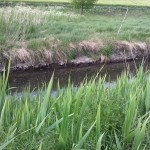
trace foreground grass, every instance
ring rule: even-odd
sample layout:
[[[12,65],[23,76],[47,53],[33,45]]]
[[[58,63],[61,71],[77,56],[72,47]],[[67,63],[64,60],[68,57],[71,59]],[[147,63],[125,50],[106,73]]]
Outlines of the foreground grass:
[[[31,149],[48,150],[46,149],[67,150],[88,149],[93,150],[108,149],[112,150],[121,149],[126,150],[148,149],[150,146],[149,140],[150,136],[150,100],[149,102],[150,94],[149,92],[150,88],[150,78],[144,73],[141,67],[135,77],[131,77],[128,73],[124,73],[117,81],[114,87],[105,86],[105,78],[94,78],[87,82],[86,80],[77,89],[73,85],[68,83],[68,86],[61,91],[58,83],[57,93],[55,97],[51,95],[53,82],[53,76],[47,88],[39,89],[34,97],[33,97],[29,91],[24,91],[22,96],[20,97],[10,94],[9,90],[6,89],[8,76],[4,74],[0,81],[0,135],[1,133],[0,142],[0,149],[6,148],[11,150],[22,149]]]
[[[98,0],[97,4],[112,5],[126,5],[130,6],[128,5],[133,6],[150,6],[150,1],[148,0],[141,0],[143,1],[139,0],[132,0],[134,1],[130,0]],[[66,3],[64,2],[69,3],[72,1],[70,0],[0,0],[2,1],[11,2],[15,1],[16,2],[43,2],[41,3],[45,2],[50,3],[52,2],[57,3]]]

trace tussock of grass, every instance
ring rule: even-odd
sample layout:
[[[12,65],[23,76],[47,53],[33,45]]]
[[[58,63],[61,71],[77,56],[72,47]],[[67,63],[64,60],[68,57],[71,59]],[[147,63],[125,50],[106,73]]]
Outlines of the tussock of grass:
[[[141,66],[135,77],[131,76],[128,72],[124,73],[117,81],[114,87],[105,86],[105,78],[92,78],[88,83],[85,78],[85,82],[81,84],[77,89],[72,84],[68,83],[68,86],[61,91],[58,83],[57,93],[55,97],[51,95],[53,80],[53,75],[48,86],[49,87],[44,87],[44,94],[43,89],[39,89],[34,97],[32,97],[29,91],[24,92],[21,97],[16,97],[11,95],[6,88],[7,86],[7,78],[5,72],[0,81],[0,132],[1,136],[0,141],[0,148],[7,146],[6,149],[24,149],[25,146],[28,149],[37,149],[41,147],[44,149],[62,149],[67,150],[74,149],[89,149],[93,150],[97,148],[108,149],[116,149],[120,147],[122,149],[138,149],[136,147],[148,149],[149,147],[150,123],[149,125],[150,117],[150,107],[148,99],[149,97],[149,75],[145,74]]]
[[[138,42],[140,43],[135,42],[131,43],[133,42],[123,41],[119,41],[121,42],[117,42],[117,44],[116,44],[118,48],[118,50],[123,51],[132,52],[130,51],[134,52],[135,50],[135,52],[139,51],[143,51],[144,52],[145,51],[146,53],[148,49],[148,45],[146,43]]]

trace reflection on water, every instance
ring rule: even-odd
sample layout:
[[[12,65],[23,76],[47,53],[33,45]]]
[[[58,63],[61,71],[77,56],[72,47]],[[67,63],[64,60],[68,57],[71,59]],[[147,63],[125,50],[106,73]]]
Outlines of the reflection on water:
[[[43,85],[43,83],[49,83],[49,81],[54,71],[54,81],[53,90],[56,90],[58,79],[60,83],[60,87],[64,87],[67,85],[69,77],[70,77],[71,82],[75,84],[74,85],[78,86],[84,79],[86,76],[88,80],[89,79],[93,76],[100,72],[99,74],[100,76],[104,76],[106,73],[106,81],[109,83],[114,83],[116,80],[118,75],[119,77],[126,68],[127,64],[123,63],[117,63],[115,64],[110,64],[104,65],[103,69],[102,70],[102,65],[98,64],[99,65],[93,65],[84,67],[80,67],[58,68],[52,69],[34,70],[24,71],[14,72],[10,74],[9,83],[10,88],[14,87],[16,88],[12,90],[20,92],[26,87],[30,84],[30,86],[31,90],[35,90]],[[135,65],[133,62],[129,62],[128,65],[130,66],[130,70],[133,71],[135,71]],[[150,68],[149,63],[150,62],[146,62],[145,66],[149,66],[147,67]],[[137,66],[139,66],[140,62],[136,62]]]

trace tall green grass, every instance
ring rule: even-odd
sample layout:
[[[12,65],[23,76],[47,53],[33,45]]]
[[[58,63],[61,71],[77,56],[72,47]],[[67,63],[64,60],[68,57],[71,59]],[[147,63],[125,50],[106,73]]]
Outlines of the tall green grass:
[[[24,91],[21,97],[16,95],[11,95],[11,94],[7,85],[8,78],[8,74],[4,73],[0,80],[0,150],[5,149],[40,149],[45,150],[49,149],[72,150],[86,149],[95,150],[105,149],[124,150],[131,149],[135,150],[140,149],[148,149],[150,146],[149,140],[150,136],[150,111],[149,88],[150,82],[148,73],[144,73],[142,66],[136,76],[132,76],[127,72],[122,74],[118,79],[116,83],[113,87],[105,86],[105,77],[95,77],[88,81],[86,80],[77,88],[69,82],[67,87],[60,91],[59,82],[58,85],[56,97],[52,96],[53,76],[50,81],[48,87],[45,86],[37,91],[37,95],[33,97],[29,91]],[[44,95],[42,91],[46,91]]]

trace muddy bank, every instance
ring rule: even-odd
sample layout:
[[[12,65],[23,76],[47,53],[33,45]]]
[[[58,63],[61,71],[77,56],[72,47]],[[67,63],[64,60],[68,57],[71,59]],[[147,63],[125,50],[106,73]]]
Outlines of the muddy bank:
[[[101,64],[106,63],[112,63],[128,61],[145,58],[148,59],[150,56],[150,45],[146,43],[139,42],[115,41],[109,41],[105,42],[99,41],[83,41],[79,43],[70,43],[69,46],[64,49],[61,44],[60,40],[56,40],[52,42],[51,47],[48,48],[50,49],[42,48],[41,51],[37,51],[31,49],[29,49],[23,44],[22,48],[12,50],[7,52],[3,52],[1,53],[0,62],[0,71],[4,71],[4,66],[7,66],[9,60],[11,59],[11,70],[15,71],[16,70],[25,70],[33,68],[34,69],[40,68],[55,67],[77,66],[82,65],[87,65],[99,63]]]

